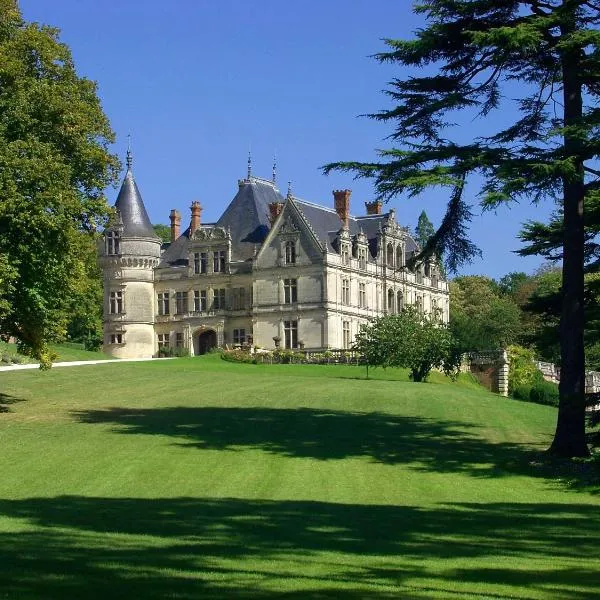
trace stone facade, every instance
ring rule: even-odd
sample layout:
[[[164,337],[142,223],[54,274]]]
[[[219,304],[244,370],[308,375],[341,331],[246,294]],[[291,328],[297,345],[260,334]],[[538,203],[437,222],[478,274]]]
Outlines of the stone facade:
[[[171,244],[162,246],[154,235],[132,175],[130,166],[116,204],[118,219],[107,228],[99,252],[105,280],[105,350],[116,357],[156,356],[160,346],[181,347],[188,354],[201,354],[215,346],[255,345],[264,348],[303,348],[310,350],[349,348],[361,324],[375,316],[398,311],[406,304],[416,304],[426,313],[434,312],[447,323],[449,307],[448,286],[434,263],[422,265],[416,272],[406,269],[406,261],[419,249],[408,230],[397,223],[394,209],[382,214],[380,202],[367,203],[365,217],[351,217],[350,190],[335,190],[332,209],[295,198],[289,190],[285,199],[272,181],[250,176],[238,182],[238,192],[217,223],[201,224],[201,205],[192,203],[189,228],[180,233],[180,212],[171,210]]]

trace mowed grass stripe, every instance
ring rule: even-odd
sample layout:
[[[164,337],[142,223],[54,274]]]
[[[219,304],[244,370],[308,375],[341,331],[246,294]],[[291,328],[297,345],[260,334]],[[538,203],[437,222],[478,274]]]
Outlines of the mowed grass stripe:
[[[0,373],[0,436],[3,464],[0,488],[0,598],[224,598],[337,598],[446,598],[450,597],[585,598],[599,594],[600,522],[597,488],[572,489],[536,468],[537,452],[548,444],[556,419],[555,409],[512,401],[487,393],[466,377],[452,385],[436,374],[430,384],[411,384],[402,370],[371,371],[372,381],[364,380],[365,369],[349,366],[235,365],[211,356],[198,359],[103,365],[51,371]]]

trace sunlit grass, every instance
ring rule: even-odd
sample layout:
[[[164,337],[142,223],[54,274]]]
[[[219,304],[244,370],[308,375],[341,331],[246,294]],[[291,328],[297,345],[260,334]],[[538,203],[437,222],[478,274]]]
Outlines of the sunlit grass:
[[[466,377],[454,384],[437,374],[428,385],[408,382],[405,371],[371,370],[367,382],[364,368],[348,366],[237,365],[209,356],[197,359],[102,365],[0,374],[0,445],[3,464],[0,493],[0,598],[353,598],[590,598],[600,594],[600,502],[595,488],[572,488],[537,468],[539,452],[549,444],[557,416],[553,408],[518,402],[487,393]]]

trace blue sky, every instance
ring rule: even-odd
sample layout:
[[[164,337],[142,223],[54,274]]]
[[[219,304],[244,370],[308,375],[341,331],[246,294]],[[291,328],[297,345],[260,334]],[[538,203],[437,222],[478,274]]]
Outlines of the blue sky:
[[[118,138],[113,150],[124,158],[129,131],[132,136],[135,175],[152,222],[167,223],[170,208],[179,209],[187,226],[191,201],[199,200],[203,206],[203,222],[215,221],[236,193],[238,179],[245,176],[248,151],[252,153],[254,175],[270,178],[274,154],[277,158],[278,185],[284,194],[290,179],[295,196],[331,207],[333,189],[352,188],[352,214],[364,214],[364,202],[374,197],[370,181],[356,181],[344,174],[323,175],[318,167],[335,160],[373,160],[374,149],[386,147],[390,127],[359,116],[388,106],[382,91],[391,78],[404,76],[397,66],[380,65],[369,56],[384,49],[382,38],[410,38],[413,31],[424,23],[410,11],[410,0],[309,0],[283,1],[133,0],[19,0],[25,19],[59,27],[62,39],[71,48],[79,73],[98,82],[101,100]],[[481,215],[478,207],[471,231],[473,241],[482,249],[484,257],[462,270],[466,273],[483,273],[496,278],[516,269],[532,273],[542,262],[535,258],[522,259],[511,252],[520,246],[516,236],[524,219],[545,219],[552,207],[522,204]],[[436,226],[444,213],[446,193],[433,190],[416,199],[398,198],[391,202],[401,223],[413,228],[423,208]],[[118,190],[110,189],[107,196],[113,203]],[[476,186],[468,188],[474,202]]]

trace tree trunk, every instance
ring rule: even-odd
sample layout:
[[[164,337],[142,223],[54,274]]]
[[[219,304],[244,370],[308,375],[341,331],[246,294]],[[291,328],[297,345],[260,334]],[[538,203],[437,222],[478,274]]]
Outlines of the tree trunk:
[[[559,391],[560,399],[556,432],[549,452],[562,457],[581,457],[590,455],[585,438],[585,374],[584,337],[584,229],[583,208],[585,195],[583,161],[580,141],[572,130],[567,129],[564,136],[565,155],[572,158],[576,171],[574,176],[563,178],[564,206],[562,289],[562,309],[560,327],[561,373]],[[579,76],[580,51],[568,49],[563,52],[561,63],[563,79],[564,115],[564,127],[576,127],[580,125],[583,112],[582,87]],[[571,14],[565,17],[565,23],[560,27],[563,37],[572,34],[576,28],[574,9],[570,9]],[[566,0],[563,6],[571,3]]]

